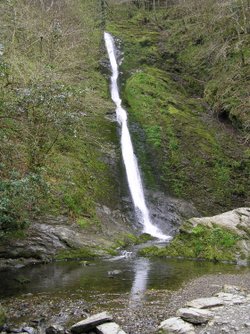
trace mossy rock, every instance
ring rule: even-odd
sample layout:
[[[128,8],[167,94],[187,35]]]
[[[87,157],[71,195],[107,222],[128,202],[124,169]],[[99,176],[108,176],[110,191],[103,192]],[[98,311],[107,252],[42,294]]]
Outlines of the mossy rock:
[[[54,259],[57,260],[72,260],[87,259],[91,259],[97,257],[97,251],[94,249],[89,247],[85,247],[83,248],[75,249],[71,249],[61,250],[55,255]]]
[[[202,225],[198,225],[190,229],[190,225],[186,226],[184,225],[179,234],[165,247],[158,248],[157,246],[146,247],[140,250],[140,255],[147,256],[158,256],[179,257],[197,259],[203,259],[216,262],[219,261],[223,261],[236,262],[240,249],[237,243],[240,239],[239,236],[230,230],[220,227],[216,227],[210,228]]]

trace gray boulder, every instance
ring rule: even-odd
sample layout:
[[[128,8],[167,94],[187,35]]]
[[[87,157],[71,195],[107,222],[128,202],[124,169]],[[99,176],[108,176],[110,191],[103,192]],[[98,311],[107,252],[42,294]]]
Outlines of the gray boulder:
[[[97,333],[100,334],[126,334],[119,326],[119,325],[113,322],[109,322],[111,323],[107,323],[97,326]]]
[[[210,297],[208,298],[202,298],[196,299],[191,301],[186,304],[189,307],[197,308],[199,309],[210,308],[224,305],[224,301],[222,299],[215,297]]]
[[[162,322],[158,328],[159,329],[165,334],[195,334],[194,326],[191,324],[184,321],[179,317],[172,317]]]
[[[37,330],[36,329],[32,327],[27,326],[22,328],[23,332],[25,332],[29,334],[36,334],[37,332]]]
[[[90,317],[75,324],[71,327],[71,332],[76,334],[81,333],[87,332],[102,324],[107,322],[111,322],[113,319],[111,315],[106,312],[101,312],[103,313],[96,314]]]
[[[213,313],[208,310],[201,309],[197,308],[182,308],[177,311],[177,316],[181,317],[184,320],[194,324],[200,324],[207,323],[213,317]]]
[[[64,334],[65,332],[65,330],[63,326],[56,324],[52,324],[54,325],[50,325],[47,329],[46,327],[46,334]]]
[[[221,292],[217,293],[216,296],[222,300],[225,304],[242,304],[246,301],[246,297],[241,295],[229,293]]]
[[[212,228],[214,224],[215,224],[224,228],[230,229],[236,233],[237,234],[243,237],[248,237],[248,234],[250,230],[250,208],[246,208],[242,207],[244,208],[239,208],[211,217],[193,218],[188,221],[191,222],[193,226],[197,226],[199,224],[205,225],[211,228]]]

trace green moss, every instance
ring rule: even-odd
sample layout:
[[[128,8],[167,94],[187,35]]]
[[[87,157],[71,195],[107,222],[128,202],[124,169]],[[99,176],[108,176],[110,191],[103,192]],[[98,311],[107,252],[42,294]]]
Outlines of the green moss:
[[[133,135],[136,152],[142,169],[145,183],[149,187],[160,188],[182,198],[192,199],[197,208],[205,214],[215,213],[219,210],[240,206],[249,199],[249,190],[246,186],[250,167],[245,164],[244,150],[240,151],[236,136],[225,129],[204,107],[204,102],[208,101],[221,108],[220,104],[224,93],[226,97],[223,104],[223,110],[235,108],[239,101],[238,97],[244,98],[246,85],[240,83],[241,94],[236,93],[237,87],[225,91],[221,73],[229,85],[233,78],[228,75],[227,70],[234,72],[238,58],[219,61],[213,69],[215,54],[210,54],[212,38],[197,28],[200,17],[199,8],[194,8],[197,13],[196,17],[186,17],[181,10],[182,5],[160,10],[153,13],[137,9],[131,5],[124,5],[112,4],[113,13],[110,15],[107,28],[122,40],[122,49],[124,53],[124,59],[122,65],[124,87],[122,91],[123,97],[128,106],[130,120],[136,123],[142,131],[139,135]],[[242,172],[234,166],[234,161],[241,161]],[[208,12],[208,17],[216,6]],[[232,34],[231,27],[226,32]],[[227,69],[223,67],[226,61]],[[200,98],[205,93],[205,99]],[[244,74],[241,70],[243,82]],[[215,24],[220,26],[220,21]],[[205,2],[202,6],[206,7]]]
[[[204,210],[203,197],[209,199],[206,203],[207,210],[215,206],[215,202],[219,202],[229,206],[231,196],[236,191],[232,187],[231,181],[233,172],[232,167],[232,160],[227,157],[217,138],[215,128],[206,125],[200,115],[201,109],[193,101],[186,98],[185,92],[162,71],[146,66],[140,71],[134,74],[127,80],[125,88],[125,95],[130,108],[130,112],[145,132],[145,138],[151,154],[159,169],[161,177],[161,183],[176,196],[188,198],[192,197],[197,206]],[[139,151],[139,156],[144,154]],[[201,185],[206,184],[206,189]]]
[[[19,275],[15,277],[15,279],[18,283],[22,284],[26,284],[30,282],[30,279],[25,276],[21,275]]]
[[[126,234],[121,235],[119,239],[116,239],[112,247],[108,249],[108,253],[111,255],[117,255],[119,249],[126,249],[132,246],[142,244],[154,239],[152,236],[146,233],[144,233],[138,236],[135,235],[130,233],[126,233]]]
[[[83,259],[87,259],[96,257],[97,255],[94,249],[86,247],[78,249],[62,250],[57,253],[54,258],[57,260]]]
[[[80,228],[85,229],[90,227],[94,224],[96,224],[96,222],[91,219],[83,217],[81,217],[77,219],[76,222],[80,227]]]
[[[146,256],[163,256],[180,257],[200,259],[204,259],[212,261],[236,261],[236,254],[239,250],[237,246],[237,242],[241,238],[231,231],[220,227],[209,228],[201,225],[198,225],[190,230],[190,226],[185,226],[185,223],[180,232],[166,248],[159,248],[155,246],[148,247],[141,250],[139,254]]]

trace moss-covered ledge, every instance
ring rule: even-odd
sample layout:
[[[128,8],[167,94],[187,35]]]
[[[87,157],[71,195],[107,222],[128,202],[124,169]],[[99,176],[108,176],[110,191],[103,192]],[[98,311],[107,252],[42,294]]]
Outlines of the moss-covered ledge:
[[[244,261],[244,263],[250,263],[250,208],[240,208],[213,217],[193,218],[185,222],[182,226],[178,234],[168,246],[161,248],[154,246],[147,247],[140,250],[140,255],[147,256],[156,256],[181,257],[195,259],[203,259],[213,261],[225,261],[237,263]]]

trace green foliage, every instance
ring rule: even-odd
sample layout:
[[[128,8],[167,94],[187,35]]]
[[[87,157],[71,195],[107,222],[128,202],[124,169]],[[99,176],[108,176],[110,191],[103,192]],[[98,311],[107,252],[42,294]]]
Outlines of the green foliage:
[[[39,213],[40,208],[49,190],[47,184],[44,180],[42,174],[37,174],[31,173],[23,177],[22,177],[16,172],[11,175],[11,179],[4,180],[0,180],[0,230],[5,233],[15,230],[24,229],[29,223],[32,216]]]
[[[148,142],[154,146],[156,148],[160,148],[161,144],[161,130],[160,126],[156,125],[152,126],[147,126],[145,130]]]
[[[99,19],[99,0],[89,2],[78,0],[71,2],[63,0],[58,2],[38,2],[32,3],[25,0],[0,2],[1,20],[0,39],[3,46],[3,55],[0,55],[0,138],[1,142],[0,163],[5,162],[1,166],[0,174],[1,180],[1,228],[7,229],[22,228],[35,216],[47,214],[65,214],[75,218],[84,215],[89,216],[91,221],[95,221],[95,212],[96,202],[109,203],[116,203],[117,199],[113,172],[106,161],[112,155],[117,140],[114,124],[105,118],[105,113],[113,106],[107,97],[108,83],[100,73],[99,65],[102,54],[100,43],[103,37],[98,25]],[[49,187],[45,197],[41,199],[42,187],[34,178],[40,179]],[[12,176],[15,171],[19,174],[16,178]]]

